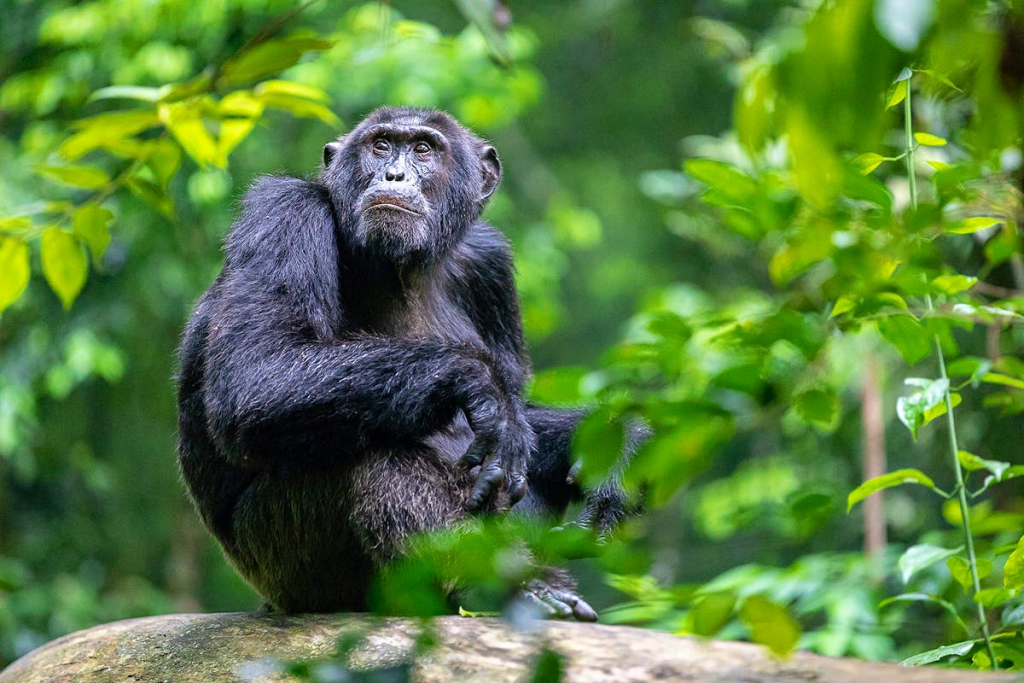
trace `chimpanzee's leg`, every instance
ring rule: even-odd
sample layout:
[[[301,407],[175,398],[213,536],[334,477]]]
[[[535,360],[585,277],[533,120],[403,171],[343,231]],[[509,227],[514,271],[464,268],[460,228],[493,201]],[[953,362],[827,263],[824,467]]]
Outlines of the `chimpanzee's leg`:
[[[568,480],[572,464],[572,439],[574,431],[586,413],[582,410],[554,409],[528,405],[526,409],[526,417],[536,436],[536,445],[528,467],[528,478],[529,490],[526,496],[515,506],[515,510],[553,519],[560,523],[569,503],[581,499],[583,489]]]
[[[561,520],[569,502],[585,500],[585,507],[575,522],[592,529],[602,536],[607,534],[627,515],[638,506],[630,503],[620,481],[622,469],[632,455],[649,434],[649,430],[639,420],[629,424],[624,438],[624,450],[619,464],[614,468],[606,481],[592,490],[584,491],[577,481],[572,454],[572,435],[587,412],[580,409],[554,409],[529,405],[525,414],[536,436],[536,449],[532,455],[528,470],[529,494],[516,505],[515,509]]]
[[[628,512],[627,498],[615,475],[592,491],[584,492],[573,477],[572,436],[586,412],[579,409],[569,410],[527,406],[526,415],[536,437],[536,448],[532,454],[528,470],[529,492],[512,510],[523,514],[536,515],[560,524],[569,502],[585,499],[587,503],[576,523],[593,529],[603,536]],[[565,569],[547,568],[541,577],[530,582],[523,593],[523,598],[547,614],[587,621],[596,620],[597,614],[579,595],[575,580]],[[630,456],[639,439],[630,434],[627,438],[625,457]]]

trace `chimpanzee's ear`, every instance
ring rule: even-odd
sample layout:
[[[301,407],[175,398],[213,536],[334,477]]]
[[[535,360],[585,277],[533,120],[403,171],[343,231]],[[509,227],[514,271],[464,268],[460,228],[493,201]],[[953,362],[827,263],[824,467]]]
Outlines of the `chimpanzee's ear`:
[[[482,145],[479,149],[479,157],[483,182],[480,200],[486,201],[493,193],[501,181],[502,173],[502,168],[500,160],[494,147],[489,145]]]
[[[335,141],[330,142],[325,145],[323,152],[323,164],[325,169],[329,167],[332,160],[341,149],[343,145],[343,137]]]

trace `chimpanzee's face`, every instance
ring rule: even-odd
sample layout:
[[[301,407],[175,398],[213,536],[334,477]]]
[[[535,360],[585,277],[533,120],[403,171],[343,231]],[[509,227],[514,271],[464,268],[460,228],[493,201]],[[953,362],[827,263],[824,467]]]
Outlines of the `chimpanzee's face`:
[[[481,211],[500,180],[501,168],[495,150],[443,112],[406,109],[380,109],[371,114],[348,135],[325,148],[325,169],[322,177],[340,207],[343,221],[356,243],[377,256],[399,263],[435,262],[454,246]]]
[[[437,205],[451,159],[451,150],[448,140],[440,131],[426,125],[383,123],[371,127],[363,133],[357,143],[360,149],[360,162],[364,177],[370,178],[369,185],[360,196],[354,209],[358,219],[358,235],[368,244],[377,243],[391,251],[419,251],[426,247],[431,238],[432,217]]]

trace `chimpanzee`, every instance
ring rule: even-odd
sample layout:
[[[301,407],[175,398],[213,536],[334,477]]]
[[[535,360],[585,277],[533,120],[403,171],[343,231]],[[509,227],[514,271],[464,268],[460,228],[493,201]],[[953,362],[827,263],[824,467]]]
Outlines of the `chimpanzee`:
[[[271,608],[287,612],[365,609],[371,576],[401,555],[405,538],[418,531],[447,527],[473,512],[508,508],[561,517],[570,501],[585,496],[571,475],[571,436],[583,413],[527,405],[520,394],[530,371],[525,351],[509,245],[499,232],[478,218],[503,174],[496,150],[442,111],[382,107],[324,150],[323,169],[315,181],[276,176],[259,178],[242,199],[242,212],[227,237],[223,270],[198,303],[181,342],[179,388],[180,463],[183,477],[203,519],[241,574],[262,594]],[[555,615],[597,619],[566,573],[552,570],[526,587],[525,596]],[[580,520],[604,532],[624,514],[627,500],[618,486],[608,484],[589,494]]]

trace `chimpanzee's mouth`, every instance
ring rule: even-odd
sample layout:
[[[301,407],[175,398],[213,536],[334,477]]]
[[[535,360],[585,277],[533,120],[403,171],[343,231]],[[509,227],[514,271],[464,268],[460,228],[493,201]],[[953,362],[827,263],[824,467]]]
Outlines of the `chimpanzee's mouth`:
[[[366,210],[376,209],[395,210],[412,215],[419,216],[424,215],[419,212],[404,206],[389,202],[376,202],[366,207]]]

